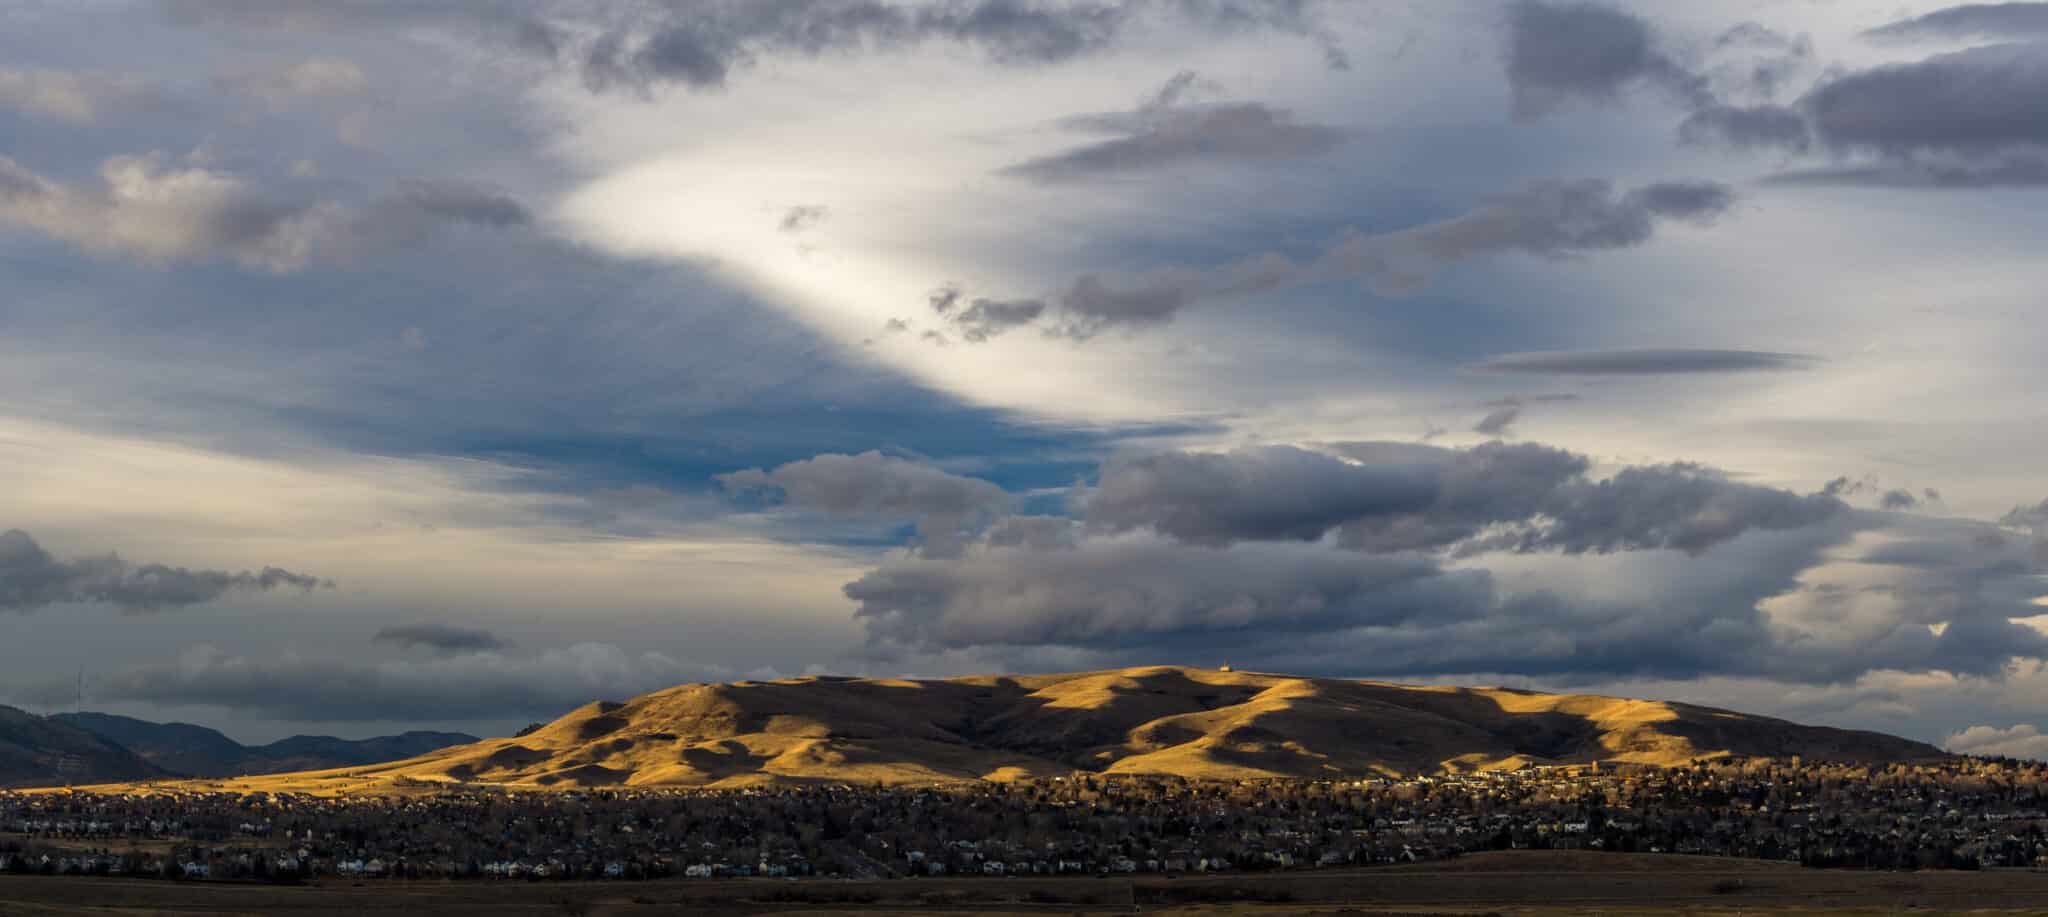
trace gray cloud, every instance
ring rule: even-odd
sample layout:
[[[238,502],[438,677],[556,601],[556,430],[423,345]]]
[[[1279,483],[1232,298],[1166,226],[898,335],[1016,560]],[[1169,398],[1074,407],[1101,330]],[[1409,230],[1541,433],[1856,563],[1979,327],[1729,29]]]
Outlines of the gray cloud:
[[[1710,101],[1705,80],[1659,50],[1654,32],[1645,21],[1629,13],[1593,3],[1549,3],[1521,0],[1510,9],[1505,66],[1518,117],[1540,116],[1574,101],[1612,102],[1628,89],[1646,85],[1668,92],[1686,105],[1699,106]]]
[[[716,476],[721,485],[733,491],[765,490],[780,491],[787,506],[836,514],[916,520],[926,552],[949,553],[958,549],[963,527],[1007,513],[1011,496],[992,482],[957,475],[920,463],[872,451],[856,455],[825,454],[779,466],[771,471],[748,469]]]
[[[823,220],[828,214],[827,208],[817,205],[798,205],[789,208],[778,223],[778,230],[787,233],[797,233],[813,227]]]
[[[968,342],[985,342],[1010,330],[1028,325],[1039,319],[1047,311],[1047,305],[1041,300],[1034,299],[1003,301],[980,298],[968,300],[957,286],[947,285],[934,290],[928,297],[928,305],[943,320],[953,325]],[[940,344],[947,343],[943,335],[933,338],[931,331],[925,336]]]
[[[1848,509],[1840,500],[1823,493],[1800,495],[1781,489],[1734,482],[1719,472],[1688,462],[1624,469],[1603,481],[1576,479],[1565,482],[1541,501],[1534,521],[1513,530],[1481,538],[1460,548],[1467,552],[1504,549],[1520,551],[1559,550],[1568,553],[1607,553],[1632,550],[1665,549],[1697,554],[1752,530],[1773,531],[1802,528],[1828,521]]]
[[[633,654],[611,644],[583,643],[524,657],[486,651],[376,664],[359,664],[299,658],[288,653],[281,658],[234,657],[205,645],[188,651],[174,664],[136,666],[98,678],[93,687],[94,697],[107,701],[220,707],[275,718],[313,722],[458,720],[553,716],[598,699],[619,700],[689,681],[730,679],[735,673],[713,666],[687,664],[656,653]]]
[[[1794,109],[1773,105],[1745,107],[1726,105],[1712,105],[1695,111],[1679,127],[1679,137],[1683,143],[1702,146],[1718,145],[1740,150],[1761,149],[1782,149],[1805,153],[1811,146],[1810,132],[1804,115]]]
[[[155,263],[225,259],[247,268],[283,273],[300,269],[320,257],[339,259],[415,239],[439,225],[455,222],[500,227],[524,224],[528,218],[524,208],[500,192],[459,180],[401,182],[396,192],[360,208],[270,193],[236,176],[198,167],[174,165],[160,154],[109,157],[101,166],[98,186],[69,185],[46,179],[5,156],[0,156],[0,224],[10,224],[100,253],[130,255]]]
[[[1481,600],[1467,593],[1484,590],[1484,575],[1444,576],[1430,561],[1392,557],[1364,558],[1326,550],[1302,551],[1286,545],[1242,545],[1230,548],[1196,547],[1141,538],[1088,542],[1078,547],[1045,551],[1009,548],[983,550],[959,560],[914,559],[888,564],[845,586],[846,596],[861,604],[855,613],[875,639],[923,647],[1041,644],[1097,645],[1141,641],[1173,633],[1324,629],[1343,623],[1397,625],[1426,617],[1439,621],[1477,610]]]
[[[382,628],[373,635],[372,642],[390,644],[408,648],[423,648],[438,653],[456,654],[500,650],[510,645],[489,631],[438,624],[420,624]]]
[[[1105,176],[1142,173],[1197,160],[1252,160],[1302,157],[1329,150],[1343,142],[1343,132],[1329,126],[1298,122],[1285,110],[1253,102],[1185,105],[1178,101],[1194,77],[1190,72],[1177,76],[1146,105],[1134,111],[1083,116],[1063,122],[1071,129],[1110,134],[1110,138],[1006,168],[1004,173],[1048,184]]]
[[[1876,40],[1953,39],[1962,38],[2048,36],[2048,3],[2032,2],[2008,2],[2004,3],[1962,5],[1945,8],[1920,16],[1867,30],[1864,36]]]
[[[1914,557],[1857,556],[1853,533],[1888,524],[1879,517],[1838,516],[1832,524],[1761,533],[1706,558],[1647,556],[1618,575],[1651,587],[1619,601],[1598,587],[1579,595],[1570,584],[1587,573],[1568,557],[1552,559],[1552,576],[1515,586],[1481,569],[1443,567],[1415,555],[1357,556],[1330,545],[1297,542],[1196,545],[1142,536],[1091,538],[1042,549],[978,546],[954,560],[893,560],[845,587],[879,657],[910,650],[1008,655],[1059,647],[1078,652],[1081,665],[1114,665],[1159,658],[1221,659],[1272,671],[1371,672],[1386,675],[1524,674],[1580,681],[1626,674],[1684,678],[1706,675],[1762,676],[1785,681],[1828,683],[1882,670],[1995,674],[2013,659],[2048,654],[2048,639],[2009,619],[2030,615],[2026,568],[1988,560],[1969,536],[1982,525],[1958,524],[1890,531],[1915,548]],[[1878,577],[1882,585],[1854,588],[1828,581],[1841,574]]]
[[[233,593],[292,588],[304,591],[333,586],[333,582],[275,567],[254,571],[195,570],[153,563],[134,564],[113,553],[58,561],[25,532],[14,528],[0,533],[0,610],[31,612],[58,603],[107,603],[132,613],[208,603]]]
[[[1507,405],[1495,409],[1484,416],[1473,427],[1473,432],[1491,436],[1497,436],[1507,431],[1509,427],[1519,419],[1522,410],[1519,406]]]
[[[1501,354],[1470,365],[1475,369],[1492,372],[1557,375],[1644,375],[1722,373],[1810,369],[1818,360],[1808,355],[1763,351],[1708,349],[1620,349],[1580,351],[1544,351]]]
[[[1066,321],[1060,330],[1071,337],[1086,338],[1109,328],[1159,323],[1202,298],[1253,294],[1301,284],[1345,278],[1362,278],[1387,294],[1411,291],[1441,267],[1487,254],[1520,253],[1553,258],[1637,246],[1651,240],[1659,223],[1674,221],[1705,226],[1734,205],[1734,190],[1716,182],[1682,181],[1653,183],[1618,193],[1607,180],[1544,180],[1495,197],[1469,212],[1431,224],[1378,234],[1349,231],[1306,262],[1273,251],[1252,255],[1215,269],[1165,269],[1120,285],[1095,274],[1085,275],[1073,282],[1061,300]]]
[[[897,49],[937,41],[974,47],[993,61],[1005,65],[1041,65],[1061,62],[1108,47],[1130,28],[1150,19],[1168,20],[1216,31],[1268,29],[1317,37],[1330,47],[1300,0],[1159,0],[1131,3],[1046,3],[1033,0],[947,0],[919,5],[860,0],[797,0],[774,3],[719,3],[693,8],[680,15],[660,14],[611,28],[566,53],[592,92],[623,88],[645,93],[665,83],[706,90],[723,86],[734,71],[771,55],[814,56],[827,53]],[[1333,66],[1341,62],[1341,52],[1329,57]]]
[[[1816,134],[1831,149],[1901,155],[1935,152],[1978,154],[2006,151],[2017,145],[2048,145],[2048,114],[2038,102],[2048,91],[2048,44],[2006,44],[1967,49],[1910,63],[1882,66],[1842,77],[1815,88],[1800,102],[1812,118]]]
[[[1881,188],[1919,190],[1975,189],[2048,185],[2048,155],[2015,152],[1975,160],[1920,157],[1913,159],[1888,159],[1875,164],[1790,170],[1764,177],[1766,184],[1790,186]]]
[[[1379,516],[1420,511],[1433,501],[1446,451],[1419,446],[1375,464],[1354,463],[1292,446],[1243,448],[1230,453],[1170,452],[1111,461],[1102,468],[1098,485],[1087,499],[1086,518],[1090,529],[1115,532],[1145,527],[1184,541],[1219,544],[1240,540],[1315,540],[1342,523],[1365,516]]]
[[[1920,499],[1910,492],[1903,489],[1892,489],[1883,494],[1880,499],[1880,507],[1886,510],[1900,511],[1915,508],[1919,503]]]
[[[1088,528],[1109,533],[1146,529],[1186,542],[1213,545],[1262,540],[1316,541],[1335,530],[1339,544],[1371,553],[1452,547],[1465,557],[1489,551],[1591,553],[1663,549],[1697,554],[1752,530],[1771,531],[1800,528],[1828,521],[1847,507],[1829,493],[1806,495],[1732,481],[1716,471],[1691,464],[1628,467],[1603,480],[1588,479],[1586,458],[1539,444],[1506,445],[1495,441],[1466,451],[1399,443],[1348,443],[1329,447],[1344,458],[1283,446],[1241,449],[1228,453],[1173,452],[1109,462],[1085,507]]]
[[[421,214],[442,221],[501,228],[528,224],[532,219],[526,208],[503,191],[488,185],[457,179],[424,180],[414,179],[401,182],[392,200],[396,204],[415,209]],[[386,227],[377,228],[388,233]]]

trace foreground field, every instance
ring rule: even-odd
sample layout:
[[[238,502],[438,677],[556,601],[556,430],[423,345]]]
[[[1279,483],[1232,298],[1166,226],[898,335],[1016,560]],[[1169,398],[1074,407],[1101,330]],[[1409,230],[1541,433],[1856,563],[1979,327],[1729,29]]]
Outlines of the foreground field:
[[[1739,915],[2048,914],[2048,871],[1890,873],[1806,870],[1779,864],[1668,856],[1558,853],[1504,853],[1475,856],[1443,864],[1307,874],[1123,879],[983,879],[783,882],[770,880],[674,881],[639,883],[316,883],[298,887],[81,878],[0,877],[0,915],[233,915],[450,914],[563,915],[871,913],[932,914],[968,913],[1157,914],[1547,915],[1572,914]]]

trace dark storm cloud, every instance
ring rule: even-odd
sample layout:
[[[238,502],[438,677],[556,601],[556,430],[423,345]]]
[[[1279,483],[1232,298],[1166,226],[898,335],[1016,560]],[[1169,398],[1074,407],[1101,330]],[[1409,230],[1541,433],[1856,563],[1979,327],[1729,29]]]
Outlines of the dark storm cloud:
[[[1466,451],[1397,443],[1350,443],[1330,447],[1345,458],[1284,446],[1240,449],[1229,453],[1165,453],[1107,463],[1085,509],[1090,530],[1118,533],[1142,528],[1185,542],[1218,545],[1239,541],[1318,540],[1335,530],[1338,544],[1369,552],[1451,548],[1465,556],[1489,551],[1599,553],[1660,549],[1698,554],[1752,530],[1779,531],[1824,523],[1847,507],[1830,494],[1805,495],[1733,481],[1711,469],[1688,464],[1628,467],[1601,481],[1588,478],[1586,458],[1539,444],[1506,445],[1495,441]]]
[[[1681,66],[1657,47],[1657,38],[1647,22],[1629,13],[1594,3],[1549,3],[1521,0],[1510,9],[1505,64],[1517,116],[1540,116],[1574,101],[1612,102],[1627,90],[1645,85],[1662,89],[1690,107],[1705,104],[1709,99],[1705,79]]]
[[[977,542],[958,558],[895,558],[845,587],[876,654],[970,651],[996,658],[1054,648],[1080,652],[1087,664],[1118,665],[1144,658],[1225,658],[1275,671],[1436,675],[1483,672],[1593,679],[1623,674],[1757,676],[1825,684],[1880,670],[1995,674],[2013,659],[2048,655],[2048,639],[2011,619],[2035,614],[2035,563],[2022,548],[1982,543],[1983,524],[1844,510],[1822,499],[1727,483],[1687,466],[1663,466],[1598,492],[1583,488],[1547,508],[1569,511],[1555,537],[1608,533],[1580,543],[1589,553],[1625,541],[1671,547],[1723,537],[1727,514],[1776,521],[1707,554],[1631,554],[1625,572],[1593,574],[1564,553],[1545,562],[1558,575],[1509,582],[1483,570],[1412,552],[1360,555],[1339,545],[1294,540],[1219,544],[1174,540],[1153,532],[1054,537],[1039,544]],[[1586,575],[1620,577],[1652,585],[1639,599],[1618,600],[1598,585],[1579,595],[1573,584]],[[1855,588],[1807,579],[1838,564],[1859,567],[1880,584]],[[1609,513],[1621,503],[1685,523],[1676,528],[1650,527]],[[1856,534],[1880,530],[1886,538],[1861,543]]]
[[[107,603],[131,613],[202,604],[233,594],[292,588],[304,591],[333,586],[333,582],[275,567],[266,567],[259,571],[196,570],[153,563],[134,564],[112,553],[61,561],[45,551],[28,533],[16,529],[0,532],[0,611],[32,612],[57,603]]]
[[[1060,301],[1066,321],[1058,330],[1071,337],[1085,338],[1110,328],[1161,323],[1202,298],[1250,295],[1303,284],[1350,278],[1362,279],[1390,295],[1414,290],[1444,266],[1491,254],[1519,253],[1552,258],[1633,247],[1650,241],[1661,223],[1710,224],[1735,203],[1734,190],[1720,183],[1700,181],[1658,182],[1619,192],[1605,179],[1539,181],[1496,196],[1471,211],[1434,223],[1383,233],[1347,232],[1310,259],[1301,262],[1277,252],[1256,253],[1220,267],[1168,269],[1117,282],[1092,273],[1074,280]]]
[[[1876,40],[1892,40],[1980,38],[2048,36],[2048,3],[2032,2],[2010,2],[2004,3],[1959,5],[1942,9],[1920,16],[1867,30],[1864,36]]]
[[[1266,670],[1411,675],[1493,672],[1584,679],[1630,674],[1670,677],[1754,676],[1825,684],[1879,669],[1994,674],[2013,659],[2048,653],[2048,640],[2009,619],[2034,610],[2002,592],[2016,575],[1979,566],[1911,568],[1909,596],[1918,606],[1901,607],[1896,587],[1879,592],[1805,588],[1798,578],[1845,542],[1853,524],[1774,533],[1715,560],[1681,560],[1702,569],[1651,568],[1643,574],[1678,580],[1642,604],[1508,584],[1483,569],[1447,569],[1411,555],[1358,558],[1324,544],[1276,543],[1210,547],[1127,537],[1091,540],[1051,550],[982,547],[955,561],[904,559],[888,563],[846,587],[873,646],[921,651],[1073,649],[1106,666],[1142,658],[1224,658]],[[1827,621],[1882,619],[1878,639],[1841,639],[1830,634]],[[1947,625],[1939,635],[1927,626],[1935,617]]]
[[[1583,351],[1544,351],[1502,354],[1471,364],[1472,368],[1491,372],[1558,375],[1631,375],[1706,374],[1809,369],[1819,361],[1810,355],[1762,351],[1711,349],[1620,349]]]
[[[372,636],[372,642],[390,644],[408,648],[423,648],[438,653],[452,654],[498,650],[506,648],[509,644],[489,631],[438,624],[421,624],[382,628]]]
[[[926,647],[1041,644],[1112,645],[1185,631],[1322,630],[1348,623],[1396,626],[1426,618],[1442,622],[1484,610],[1484,575],[1446,576],[1431,562],[1415,558],[1361,557],[1322,549],[1302,551],[1291,545],[1243,545],[1232,548],[1211,548],[1137,539],[1098,541],[1060,550],[991,549],[957,560],[913,560],[885,565],[844,588],[872,638]]]
[[[654,653],[632,654],[610,644],[587,643],[516,657],[489,651],[379,664],[363,664],[295,658],[255,658],[229,655],[207,646],[188,651],[175,663],[134,667],[94,679],[93,695],[101,700],[220,707],[280,719],[315,722],[452,720],[555,716],[598,699],[619,700],[689,681],[732,678],[735,673],[713,666],[691,665]]]

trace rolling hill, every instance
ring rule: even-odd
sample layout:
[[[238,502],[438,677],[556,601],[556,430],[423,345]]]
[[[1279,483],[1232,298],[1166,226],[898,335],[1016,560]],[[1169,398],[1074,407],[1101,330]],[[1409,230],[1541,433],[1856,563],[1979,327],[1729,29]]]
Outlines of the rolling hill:
[[[294,736],[261,746],[246,746],[211,728],[185,723],[160,723],[104,713],[55,713],[48,719],[71,725],[117,743],[165,771],[187,776],[210,777],[264,774],[354,766],[403,759],[451,746],[477,742],[477,737],[459,733],[417,731],[353,741],[329,736]]]
[[[120,745],[88,731],[10,707],[0,706],[0,788],[102,783],[151,779],[166,776],[166,772]]]
[[[1943,757],[1932,745],[1874,733],[1815,727],[1685,704],[1492,688],[1430,687],[1176,667],[1152,667],[1091,673],[914,680],[819,677],[678,686],[618,703],[590,703],[529,734],[452,747],[387,764],[232,781],[239,788],[318,792],[364,792],[451,782],[536,788],[610,786],[735,787],[781,782],[926,783],[1093,773],[1178,775],[1193,778],[1325,777],[1460,772],[1531,765],[1633,762],[1667,765],[1727,756],[1890,762]]]

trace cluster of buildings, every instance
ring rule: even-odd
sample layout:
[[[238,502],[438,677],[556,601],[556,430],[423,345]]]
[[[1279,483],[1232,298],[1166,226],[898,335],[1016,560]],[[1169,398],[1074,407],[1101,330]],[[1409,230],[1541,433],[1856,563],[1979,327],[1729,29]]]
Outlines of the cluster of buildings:
[[[1532,768],[1512,772],[1399,779],[1216,782],[1080,774],[1062,779],[915,788],[838,785],[707,791],[510,792],[473,787],[412,796],[334,798],[287,794],[184,794],[0,793],[0,871],[203,879],[402,878],[575,879],[1085,875],[1328,868],[1409,862],[1498,849],[1573,849],[1747,857],[1847,868],[1965,868],[2048,866],[2048,764],[1958,758],[1939,764],[1871,766],[1735,760],[1680,768]]]

